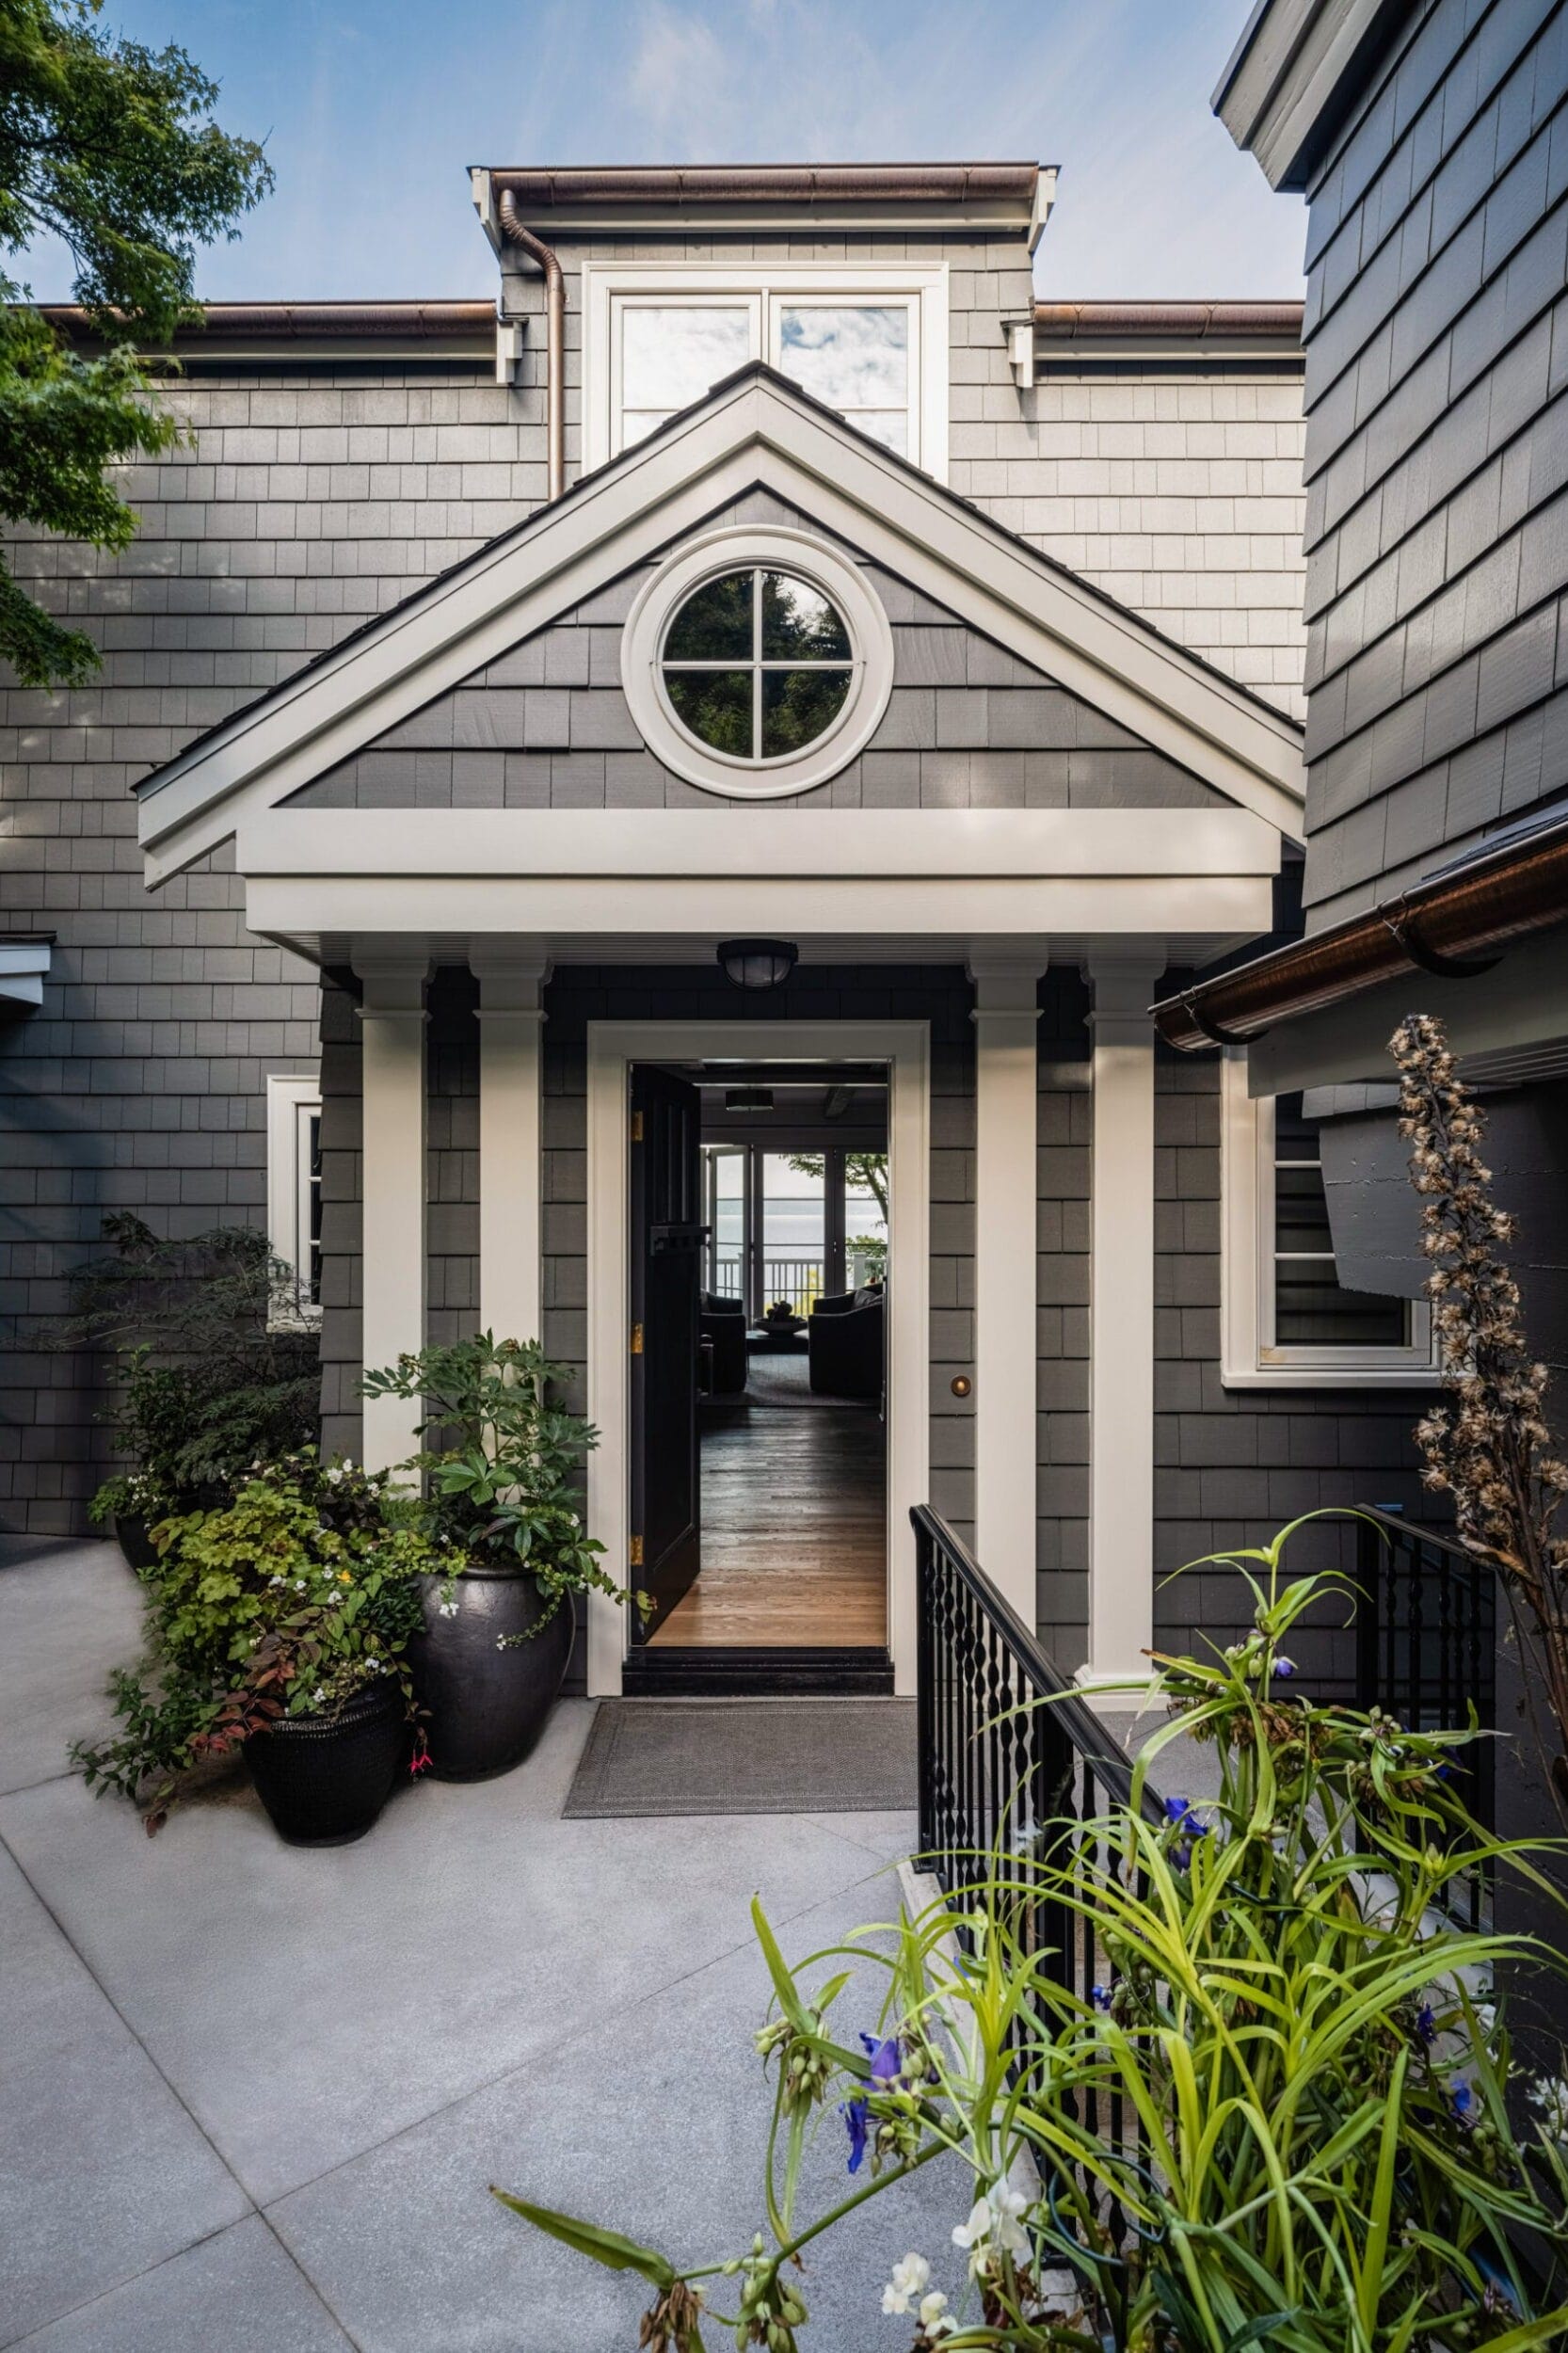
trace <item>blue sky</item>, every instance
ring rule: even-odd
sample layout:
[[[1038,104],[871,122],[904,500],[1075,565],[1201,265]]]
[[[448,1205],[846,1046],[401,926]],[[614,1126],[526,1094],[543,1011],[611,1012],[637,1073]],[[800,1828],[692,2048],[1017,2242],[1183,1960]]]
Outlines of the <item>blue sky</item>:
[[[198,290],[210,298],[486,295],[494,279],[463,178],[467,164],[1035,158],[1062,166],[1058,206],[1036,258],[1036,288],[1045,298],[1282,296],[1299,294],[1304,221],[1300,200],[1275,196],[1209,113],[1209,94],[1247,13],[1247,0],[109,0],[104,21],[148,42],[181,41],[223,86],[222,120],[267,141],[279,185],[236,243],[203,257]],[[68,292],[67,257],[40,250],[24,271],[40,299]]]

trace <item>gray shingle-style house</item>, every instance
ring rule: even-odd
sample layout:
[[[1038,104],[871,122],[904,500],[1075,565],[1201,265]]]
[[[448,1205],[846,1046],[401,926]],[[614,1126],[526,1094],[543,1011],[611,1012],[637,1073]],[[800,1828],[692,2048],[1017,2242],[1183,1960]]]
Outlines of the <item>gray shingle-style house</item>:
[[[212,308],[172,388],[196,444],[132,479],[145,528],[119,564],[41,541],[17,561],[104,647],[102,679],[80,694],[8,696],[2,986],[20,996],[0,1033],[6,1126],[4,1522],[73,1529],[98,1477],[97,1368],[39,1350],[70,1268],[114,1207],[179,1224],[264,1220],[322,1333],[324,1439],[379,1465],[408,1451],[404,1408],[357,1395],[362,1367],[481,1326],[543,1336],[604,1435],[589,1467],[591,1526],[664,1613],[637,1625],[595,1600],[584,1654],[590,1690],[647,1688],[658,1657],[756,1643],[743,1606],[691,1618],[718,1557],[776,1565],[798,1599],[766,1636],[779,1655],[853,1650],[906,1690],[915,1673],[910,1505],[933,1499],[1065,1664],[1115,1673],[1188,1621],[1229,1631],[1229,1588],[1156,1573],[1322,1502],[1418,1498],[1406,1433],[1432,1363],[1420,1307],[1340,1289],[1325,1224],[1317,1117],[1297,1094],[1266,1124],[1220,1068],[1159,1046],[1147,1004],[1219,957],[1294,930],[1302,798],[1300,312],[1292,305],[1036,303],[1031,267],[1055,182],[1033,165],[475,171],[472,194],[500,270],[498,302]],[[854,1348],[809,1315],[810,1383],[789,1427],[833,1434],[766,1539],[709,1460],[724,1313],[743,1317],[758,1429],[795,1337],[761,1321],[774,1285],[802,1316],[825,1290],[866,1318]],[[887,1151],[888,1289],[850,1285],[849,1136]],[[805,1530],[855,1523],[871,1583],[847,1615],[792,1565]],[[783,1278],[787,1161],[821,1160],[812,1274]],[[737,941],[791,948],[776,986],[738,987]]]

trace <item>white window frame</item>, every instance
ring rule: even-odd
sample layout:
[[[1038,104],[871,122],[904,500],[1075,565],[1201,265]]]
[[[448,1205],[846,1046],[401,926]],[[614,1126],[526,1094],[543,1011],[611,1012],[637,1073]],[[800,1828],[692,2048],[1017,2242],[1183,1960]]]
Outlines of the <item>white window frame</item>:
[[[751,308],[754,355],[776,365],[779,309],[796,303],[887,305],[904,297],[910,305],[910,461],[941,483],[947,482],[949,458],[949,264],[759,264],[727,261],[644,264],[588,262],[583,267],[584,466],[591,471],[620,452],[618,309],[625,303],[747,304]]]
[[[1401,1388],[1430,1385],[1439,1379],[1430,1306],[1411,1302],[1411,1339],[1406,1345],[1278,1344],[1273,1340],[1274,1282],[1275,1106],[1272,1098],[1249,1096],[1245,1052],[1227,1048],[1222,1062],[1222,1378],[1224,1387]]]
[[[869,743],[886,712],[893,681],[894,645],[886,611],[859,568],[810,535],[779,527],[727,526],[681,546],[650,574],[630,611],[621,637],[622,683],[633,722],[653,755],[675,774],[707,792],[730,798],[762,800],[788,796],[813,789],[844,770]],[[839,611],[850,634],[852,685],[840,711],[822,735],[788,757],[759,760],[720,752],[689,734],[669,702],[662,673],[665,629],[681,604],[707,580],[732,570],[766,567],[786,570],[819,589]]]
[[[266,1213],[269,1247],[294,1270],[296,1281],[276,1299],[268,1318],[270,1329],[312,1327],[321,1321],[322,1306],[299,1296],[300,1243],[308,1237],[310,1172],[306,1144],[308,1117],[321,1112],[322,1096],[319,1074],[268,1074],[267,1106]]]

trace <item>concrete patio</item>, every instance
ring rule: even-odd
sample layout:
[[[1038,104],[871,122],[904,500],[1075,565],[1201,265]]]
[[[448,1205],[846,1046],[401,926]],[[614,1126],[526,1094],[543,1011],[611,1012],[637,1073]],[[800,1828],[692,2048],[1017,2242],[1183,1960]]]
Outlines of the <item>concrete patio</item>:
[[[283,1848],[248,1792],[181,1809],[152,1842],[128,1805],[89,1795],[66,1763],[70,1742],[103,1724],[105,1671],[136,1652],[139,1593],[113,1546],[8,1539],[0,1557],[0,1974],[7,2008],[0,2082],[0,2345],[45,2353],[616,2353],[634,2345],[642,2293],[535,2235],[486,2196],[491,2179],[696,2257],[742,2248],[760,2222],[759,2169],[769,2094],[750,2041],[768,1997],[746,1909],[759,1889],[790,1955],[799,1957],[897,1909],[893,1860],[913,1842],[912,1817],[857,1815],[563,1821],[558,1814],[593,1711],[566,1703],[528,1767],[488,1785],[411,1787],[361,1845],[319,1853]],[[961,2183],[935,2168],[869,2207],[805,2280],[814,2353],[863,2353],[907,2340],[879,2311],[880,2282],[908,2247],[927,2251],[951,2291],[960,2284],[948,2233],[967,2206]],[[824,2119],[802,2210],[813,2212],[844,2179],[845,2140],[833,2115]],[[873,2024],[879,1978],[840,2006],[844,2031]]]

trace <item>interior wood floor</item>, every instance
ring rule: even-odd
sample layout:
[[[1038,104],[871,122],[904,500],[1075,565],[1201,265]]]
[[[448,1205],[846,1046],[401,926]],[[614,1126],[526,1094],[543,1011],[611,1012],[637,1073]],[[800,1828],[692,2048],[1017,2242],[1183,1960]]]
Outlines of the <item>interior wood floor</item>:
[[[874,1405],[847,1401],[789,1400],[788,1389],[795,1366],[804,1385],[805,1356],[757,1369],[769,1398],[714,1400],[705,1404],[701,1444],[702,1568],[697,1580],[650,1639],[655,1646],[884,1646],[886,1640],[885,1429]]]

